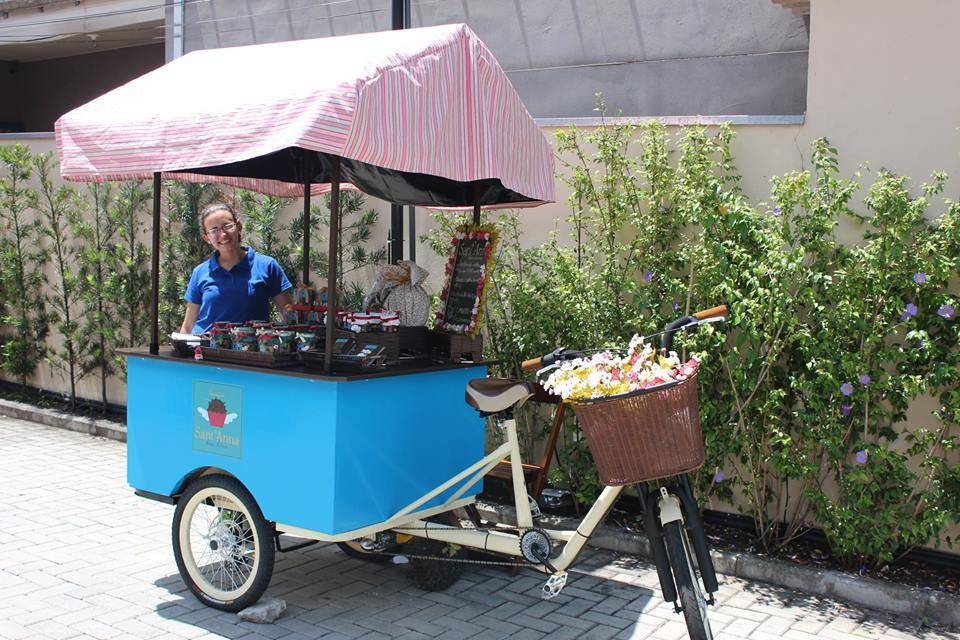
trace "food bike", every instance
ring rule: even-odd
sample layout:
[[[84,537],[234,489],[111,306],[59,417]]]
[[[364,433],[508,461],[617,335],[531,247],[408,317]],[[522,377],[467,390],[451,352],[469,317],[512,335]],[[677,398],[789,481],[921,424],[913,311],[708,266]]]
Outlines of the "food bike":
[[[626,399],[645,407],[647,398],[673,399],[663,425],[683,428],[689,447],[663,449],[654,456],[631,456],[624,477],[613,477],[576,531],[545,531],[533,517],[524,485],[513,411],[532,394],[531,382],[488,379],[485,361],[434,363],[372,371],[339,371],[333,358],[336,305],[328,305],[320,371],[299,367],[266,368],[240,363],[183,358],[159,344],[160,180],[218,183],[282,197],[303,197],[303,283],[310,283],[310,197],[330,193],[327,296],[336,301],[340,187],[357,189],[398,204],[472,211],[477,224],[481,209],[530,207],[554,200],[553,152],[491,53],[465,24],[193,52],[62,116],[55,124],[62,176],[69,181],[153,179],[151,339],[148,348],[122,350],[128,365],[128,481],[138,495],[174,505],[173,548],[180,573],[193,594],[210,606],[234,612],[256,602],[269,583],[281,534],[342,544],[347,552],[378,558],[402,541],[422,587],[443,588],[451,575],[434,569],[458,565],[436,559],[439,551],[474,548],[518,559],[548,576],[543,593],[552,597],[564,586],[566,571],[626,484],[639,484],[661,584],[667,600],[678,601],[694,638],[711,637],[692,557],[699,561],[707,594],[717,589],[689,482],[683,474],[703,461],[693,379]],[[512,529],[484,526],[472,507],[485,473],[509,457],[519,523]],[[503,419],[508,440],[484,456],[484,415]],[[692,328],[725,312],[715,310],[681,319],[667,328],[666,347],[678,327]],[[216,100],[197,100],[212,76],[218,78]],[[636,463],[672,459],[672,463],[652,472]],[[540,361],[545,364],[576,355],[560,351]]]

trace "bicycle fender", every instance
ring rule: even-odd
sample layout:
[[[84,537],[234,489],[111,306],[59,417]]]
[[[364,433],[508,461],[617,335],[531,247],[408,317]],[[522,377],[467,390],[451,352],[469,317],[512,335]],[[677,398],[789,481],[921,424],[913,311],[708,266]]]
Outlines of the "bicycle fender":
[[[660,523],[663,527],[670,522],[683,520],[679,499],[674,495],[664,493],[658,502]]]

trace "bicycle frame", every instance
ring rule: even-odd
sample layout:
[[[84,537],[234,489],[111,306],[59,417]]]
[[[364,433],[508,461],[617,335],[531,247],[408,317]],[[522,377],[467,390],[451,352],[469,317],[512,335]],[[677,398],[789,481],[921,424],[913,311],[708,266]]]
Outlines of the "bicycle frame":
[[[449,509],[456,508],[455,503],[465,490],[479,480],[507,456],[510,461],[518,530],[530,530],[534,525],[522,469],[522,464],[517,435],[515,418],[510,414],[504,421],[507,437],[502,445],[479,461],[399,512],[395,518],[414,512],[418,506],[462,482],[462,487],[448,498]],[[465,529],[445,524],[418,519],[408,524],[392,528],[396,532],[450,543],[481,550],[522,558],[518,534],[488,529]],[[557,572],[562,572],[572,565],[580,551],[617,500],[624,487],[620,486],[612,487],[604,487],[600,495],[582,519],[576,530],[548,529],[550,536],[565,543],[559,556],[549,562]],[[531,564],[531,567],[544,573],[552,573],[549,568],[541,564]]]

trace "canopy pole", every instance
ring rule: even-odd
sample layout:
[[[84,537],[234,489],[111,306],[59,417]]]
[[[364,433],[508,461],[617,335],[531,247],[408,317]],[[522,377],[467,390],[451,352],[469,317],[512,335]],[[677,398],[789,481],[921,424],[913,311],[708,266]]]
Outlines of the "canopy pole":
[[[335,155],[332,159],[331,175],[330,214],[328,255],[327,310],[325,341],[324,368],[325,373],[330,374],[332,370],[332,359],[335,330],[335,325],[337,318],[337,255],[340,211],[339,200],[341,172],[340,157]]]
[[[473,195],[475,203],[473,210],[473,223],[475,226],[479,226],[481,222],[481,201],[483,193],[483,186],[478,182],[473,183]]]
[[[160,232],[161,172],[153,172],[153,216],[152,239],[151,272],[151,333],[149,350],[152,355],[157,355],[159,351],[159,274],[160,252]]]
[[[311,207],[311,189],[310,176],[306,176],[304,181],[303,210],[303,269],[302,284],[307,287],[310,282],[310,239],[311,223],[310,219]]]

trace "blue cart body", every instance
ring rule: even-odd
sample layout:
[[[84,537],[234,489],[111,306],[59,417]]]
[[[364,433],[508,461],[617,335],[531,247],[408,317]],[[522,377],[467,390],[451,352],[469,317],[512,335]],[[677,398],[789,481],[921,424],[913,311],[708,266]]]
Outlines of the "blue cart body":
[[[182,490],[184,481],[198,470],[214,467],[234,475],[251,491],[266,519],[332,536],[381,523],[482,458],[484,453],[484,421],[463,400],[467,380],[487,374],[484,365],[359,379],[300,376],[247,367],[224,367],[167,357],[138,357],[128,353],[128,483],[137,490],[168,496]],[[421,507],[438,506],[456,489],[451,489]],[[481,490],[479,481],[463,495],[470,498]]]

